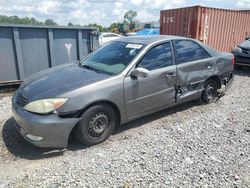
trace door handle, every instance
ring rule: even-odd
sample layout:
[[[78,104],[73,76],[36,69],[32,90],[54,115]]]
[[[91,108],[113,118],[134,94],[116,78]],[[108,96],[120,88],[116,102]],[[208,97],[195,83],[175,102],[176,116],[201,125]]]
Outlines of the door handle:
[[[165,75],[167,78],[172,78],[176,76],[176,74],[174,73],[169,73]]]

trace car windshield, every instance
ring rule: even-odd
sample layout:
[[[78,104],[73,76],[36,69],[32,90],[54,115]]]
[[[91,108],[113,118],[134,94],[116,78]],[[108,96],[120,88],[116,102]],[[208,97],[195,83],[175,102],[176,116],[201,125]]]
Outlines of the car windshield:
[[[137,55],[141,50],[144,46],[141,44],[131,43],[115,41],[116,42],[111,42],[108,44],[100,48],[96,51],[91,54],[85,59],[83,60],[82,65],[88,68],[93,69],[111,74],[118,74],[124,70],[128,65]]]

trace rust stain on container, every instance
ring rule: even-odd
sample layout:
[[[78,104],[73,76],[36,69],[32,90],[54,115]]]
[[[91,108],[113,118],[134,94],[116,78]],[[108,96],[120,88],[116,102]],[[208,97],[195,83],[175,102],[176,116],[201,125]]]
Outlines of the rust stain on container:
[[[191,7],[182,8],[166,10],[161,10],[160,15],[160,33],[167,35],[175,35],[188,37],[192,38],[197,39],[213,47],[218,50],[227,52],[231,52],[232,48],[236,45],[241,43],[248,36],[250,36],[250,11],[245,11],[222,9],[214,8],[198,6]]]

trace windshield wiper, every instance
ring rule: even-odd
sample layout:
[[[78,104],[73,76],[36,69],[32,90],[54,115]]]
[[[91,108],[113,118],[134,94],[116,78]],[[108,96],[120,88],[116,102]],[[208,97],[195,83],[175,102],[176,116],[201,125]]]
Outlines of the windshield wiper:
[[[99,68],[85,64],[82,64],[82,66],[88,69],[95,70],[93,71],[100,72],[108,74],[112,74],[110,73],[106,71],[104,71],[106,70],[101,68],[97,67]]]
[[[96,68],[85,64],[82,64],[82,66],[88,69],[95,70],[100,70]]]

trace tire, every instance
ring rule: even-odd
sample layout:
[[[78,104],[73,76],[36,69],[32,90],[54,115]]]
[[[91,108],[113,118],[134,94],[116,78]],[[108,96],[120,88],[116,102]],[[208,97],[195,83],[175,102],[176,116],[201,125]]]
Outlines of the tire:
[[[218,97],[219,96],[219,92],[217,90],[219,89],[219,85],[215,80],[211,79],[209,80],[207,80],[204,85],[204,90],[202,94],[202,101],[207,104],[214,102]]]
[[[104,104],[97,104],[87,109],[82,115],[82,120],[78,123],[76,128],[75,131],[75,135],[77,139],[81,141],[84,145],[95,145],[100,143],[106,140],[110,135],[115,127],[116,123],[117,125],[117,120],[115,111],[110,105]]]

